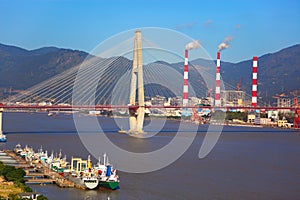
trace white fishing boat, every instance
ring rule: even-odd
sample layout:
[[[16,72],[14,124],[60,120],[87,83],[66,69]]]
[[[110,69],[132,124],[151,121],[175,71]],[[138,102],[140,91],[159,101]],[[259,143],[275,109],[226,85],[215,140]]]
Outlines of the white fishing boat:
[[[114,190],[118,188],[119,184],[119,178],[117,174],[117,171],[113,167],[108,161],[106,154],[103,155],[104,159],[102,164],[100,161],[100,157],[97,164],[93,166],[92,165],[89,155],[87,160],[83,160],[80,158],[72,158],[71,165],[71,169],[72,177],[78,179],[76,180],[80,179],[82,184],[88,189],[94,189],[100,186]],[[78,163],[75,165],[73,164]]]
[[[94,176],[95,177],[83,177],[82,180],[86,188],[87,187],[89,189],[93,189],[97,188],[99,184],[99,180],[98,178]]]
[[[21,155],[20,154],[23,150],[20,144],[17,144],[14,149],[14,151],[17,155]]]

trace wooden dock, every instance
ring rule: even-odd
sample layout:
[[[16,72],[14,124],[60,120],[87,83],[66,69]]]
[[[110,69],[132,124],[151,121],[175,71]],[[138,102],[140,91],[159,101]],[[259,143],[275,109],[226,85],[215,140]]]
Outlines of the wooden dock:
[[[44,179],[27,179],[26,182],[28,184],[51,184],[55,183],[55,180],[47,178],[46,179],[42,178]]]
[[[18,163],[18,164],[23,165],[27,165],[29,166],[27,162],[25,162],[27,161],[18,156],[12,151],[8,150],[4,150],[3,153],[4,153],[8,156],[10,157]]]

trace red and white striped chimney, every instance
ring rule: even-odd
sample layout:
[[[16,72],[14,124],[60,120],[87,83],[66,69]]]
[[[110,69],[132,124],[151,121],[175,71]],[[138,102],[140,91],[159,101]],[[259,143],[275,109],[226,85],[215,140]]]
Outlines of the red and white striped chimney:
[[[187,106],[188,104],[188,49],[185,49],[185,53],[184,66],[184,78],[183,93],[183,106]]]
[[[252,106],[255,107],[257,106],[257,73],[258,59],[255,55],[253,58],[253,63],[252,78]]]
[[[217,61],[216,76],[216,83],[215,98],[215,106],[221,106],[220,93],[220,51],[218,51],[217,56]]]

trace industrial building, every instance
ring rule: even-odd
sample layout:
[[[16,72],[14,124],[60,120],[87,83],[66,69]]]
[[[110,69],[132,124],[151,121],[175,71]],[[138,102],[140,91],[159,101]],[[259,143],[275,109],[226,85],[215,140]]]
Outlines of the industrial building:
[[[222,105],[225,106],[244,106],[245,98],[245,93],[244,91],[228,90],[223,90],[222,92],[221,90],[222,101]]]

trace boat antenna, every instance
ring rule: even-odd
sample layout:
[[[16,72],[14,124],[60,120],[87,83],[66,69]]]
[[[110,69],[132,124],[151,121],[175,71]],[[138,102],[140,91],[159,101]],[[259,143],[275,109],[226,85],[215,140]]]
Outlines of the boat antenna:
[[[106,165],[106,154],[105,152],[103,156],[104,158],[104,165]]]
[[[59,154],[59,159],[60,159],[62,155],[61,148]]]

